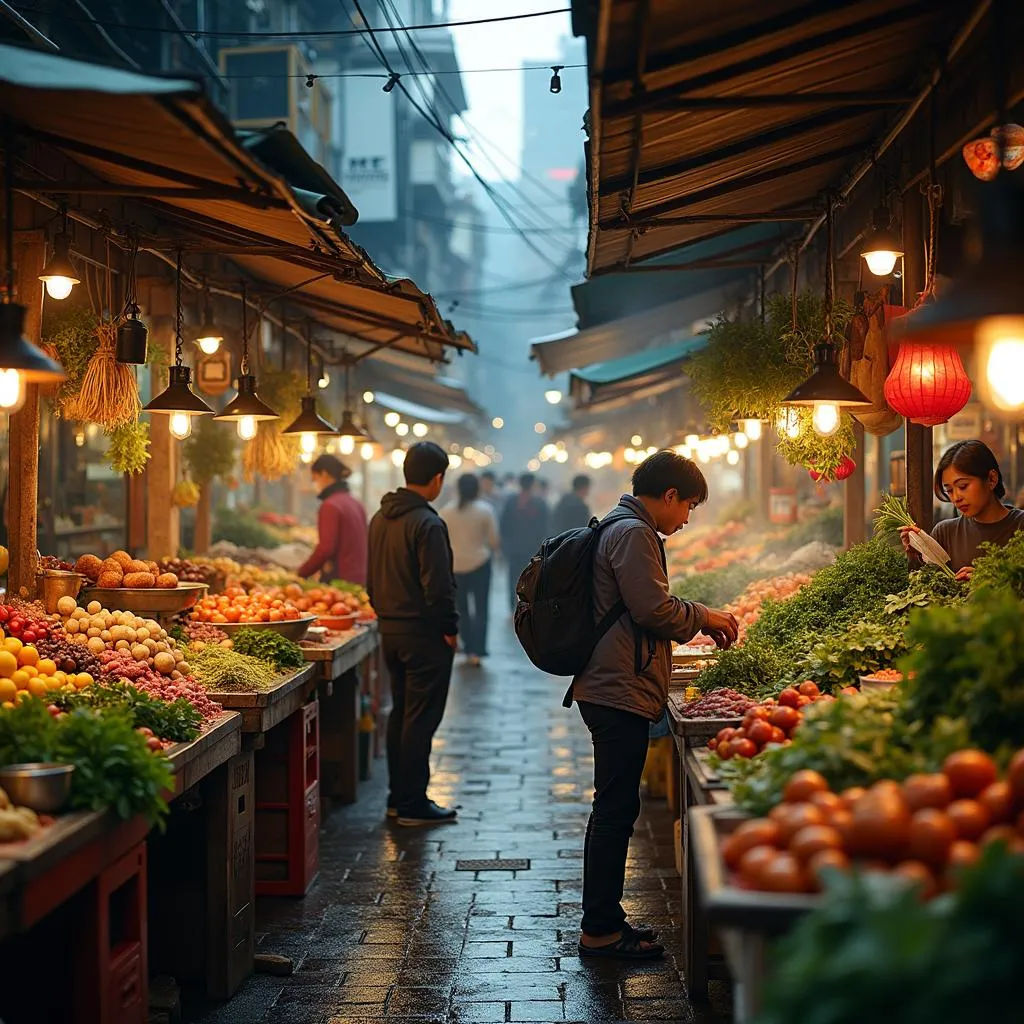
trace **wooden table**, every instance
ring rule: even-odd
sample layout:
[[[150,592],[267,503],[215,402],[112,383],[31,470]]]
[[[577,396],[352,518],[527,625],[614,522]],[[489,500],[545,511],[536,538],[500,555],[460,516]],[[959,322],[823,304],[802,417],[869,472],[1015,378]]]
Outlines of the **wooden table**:
[[[175,785],[174,798],[190,789],[217,768],[241,751],[242,717],[234,711],[225,711],[214,719],[200,736],[192,742],[176,744],[166,751],[175,775]]]
[[[325,815],[331,801],[349,805],[357,799],[360,772],[359,768],[361,701],[361,683],[358,668],[379,649],[379,635],[375,626],[337,635],[322,644],[303,643],[306,659],[315,665],[321,702],[320,725],[321,763],[321,798]]]
[[[266,690],[219,693],[209,692],[210,698],[223,706],[225,710],[238,712],[242,716],[241,732],[246,735],[263,734],[293,715],[306,703],[316,686],[316,665],[309,664],[289,675],[283,676],[278,683]]]

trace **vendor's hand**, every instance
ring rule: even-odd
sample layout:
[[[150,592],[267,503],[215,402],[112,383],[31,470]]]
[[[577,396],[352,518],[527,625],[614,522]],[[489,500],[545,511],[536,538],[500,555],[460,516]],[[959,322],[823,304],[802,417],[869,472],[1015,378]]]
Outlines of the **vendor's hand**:
[[[909,553],[913,550],[910,541],[910,535],[913,533],[921,533],[920,528],[916,525],[899,527],[899,533],[902,545],[905,551]]]
[[[458,641],[458,635],[445,635],[444,638],[445,642],[453,651],[457,651]]]
[[[712,609],[708,610],[708,619],[704,632],[713,639],[720,649],[727,649],[738,639],[738,623],[734,615],[728,612]]]
[[[961,568],[955,575],[956,580],[965,582],[969,581],[973,573],[974,569],[973,565],[969,565]]]

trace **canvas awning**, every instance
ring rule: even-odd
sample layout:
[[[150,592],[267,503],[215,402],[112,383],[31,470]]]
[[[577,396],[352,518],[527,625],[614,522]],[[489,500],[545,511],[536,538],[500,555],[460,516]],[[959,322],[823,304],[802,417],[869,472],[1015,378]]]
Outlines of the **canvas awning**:
[[[299,160],[295,147],[281,136],[247,148],[196,82],[151,76],[16,47],[0,46],[0,104],[12,134],[60,151],[83,170],[72,181],[37,178],[16,165],[19,189],[29,194],[117,196],[139,200],[154,213],[154,226],[142,225],[142,248],[167,254],[181,247],[187,255],[213,253],[225,256],[263,284],[266,301],[287,291],[288,303],[332,331],[344,334],[347,353],[359,359],[387,347],[439,361],[448,349],[474,349],[472,341],[442,317],[432,299],[409,281],[391,282],[340,229],[354,211],[337,197],[341,190],[315,162]],[[262,148],[274,154],[267,159],[279,165],[289,155],[299,192],[255,155]]]
[[[409,368],[393,366],[380,359],[359,369],[358,376],[359,389],[370,389],[376,394],[384,393],[405,401],[427,406],[440,410],[460,413],[465,417],[483,418],[485,412],[469,395],[462,383],[452,378],[416,372]]]
[[[388,394],[379,390],[375,395],[375,404],[383,408],[397,413],[410,420],[442,425],[450,425],[462,423],[467,419],[467,413],[458,411],[441,409],[423,405]]]
[[[590,218],[587,265],[591,275],[626,268],[680,246],[729,231],[737,224],[762,222],[786,225],[794,235],[820,216],[822,192],[846,180],[853,167],[870,164],[872,149],[901,117],[919,108],[922,82],[976,17],[977,6],[948,0],[784,0],[757,4],[741,0],[699,0],[685,5],[669,0],[573,0],[574,30],[588,39],[590,119],[587,153]]]

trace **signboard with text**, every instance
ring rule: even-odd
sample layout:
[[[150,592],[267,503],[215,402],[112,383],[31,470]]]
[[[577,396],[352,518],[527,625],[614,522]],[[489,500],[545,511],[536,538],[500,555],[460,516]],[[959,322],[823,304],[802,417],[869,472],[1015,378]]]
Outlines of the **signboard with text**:
[[[351,77],[344,81],[344,133],[341,184],[358,210],[360,223],[393,221],[397,219],[397,184],[395,95],[383,92],[380,77],[364,78]],[[379,68],[365,70],[369,73],[379,74]],[[362,69],[351,69],[357,73]]]

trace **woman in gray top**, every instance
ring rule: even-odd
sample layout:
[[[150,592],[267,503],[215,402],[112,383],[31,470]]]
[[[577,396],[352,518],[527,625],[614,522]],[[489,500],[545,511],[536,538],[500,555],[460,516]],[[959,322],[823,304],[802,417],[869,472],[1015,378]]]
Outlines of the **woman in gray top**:
[[[1024,530],[1024,510],[1009,507],[1001,502],[1006,493],[1000,468],[993,452],[980,440],[967,440],[956,443],[943,453],[935,472],[934,491],[940,501],[953,502],[959,514],[955,517],[937,522],[930,534],[949,554],[951,567],[961,580],[969,579],[981,544],[990,543],[1003,546],[1019,531]],[[920,556],[910,548],[909,536],[912,531],[920,531],[917,526],[901,528],[901,538],[913,564],[921,564]]]

